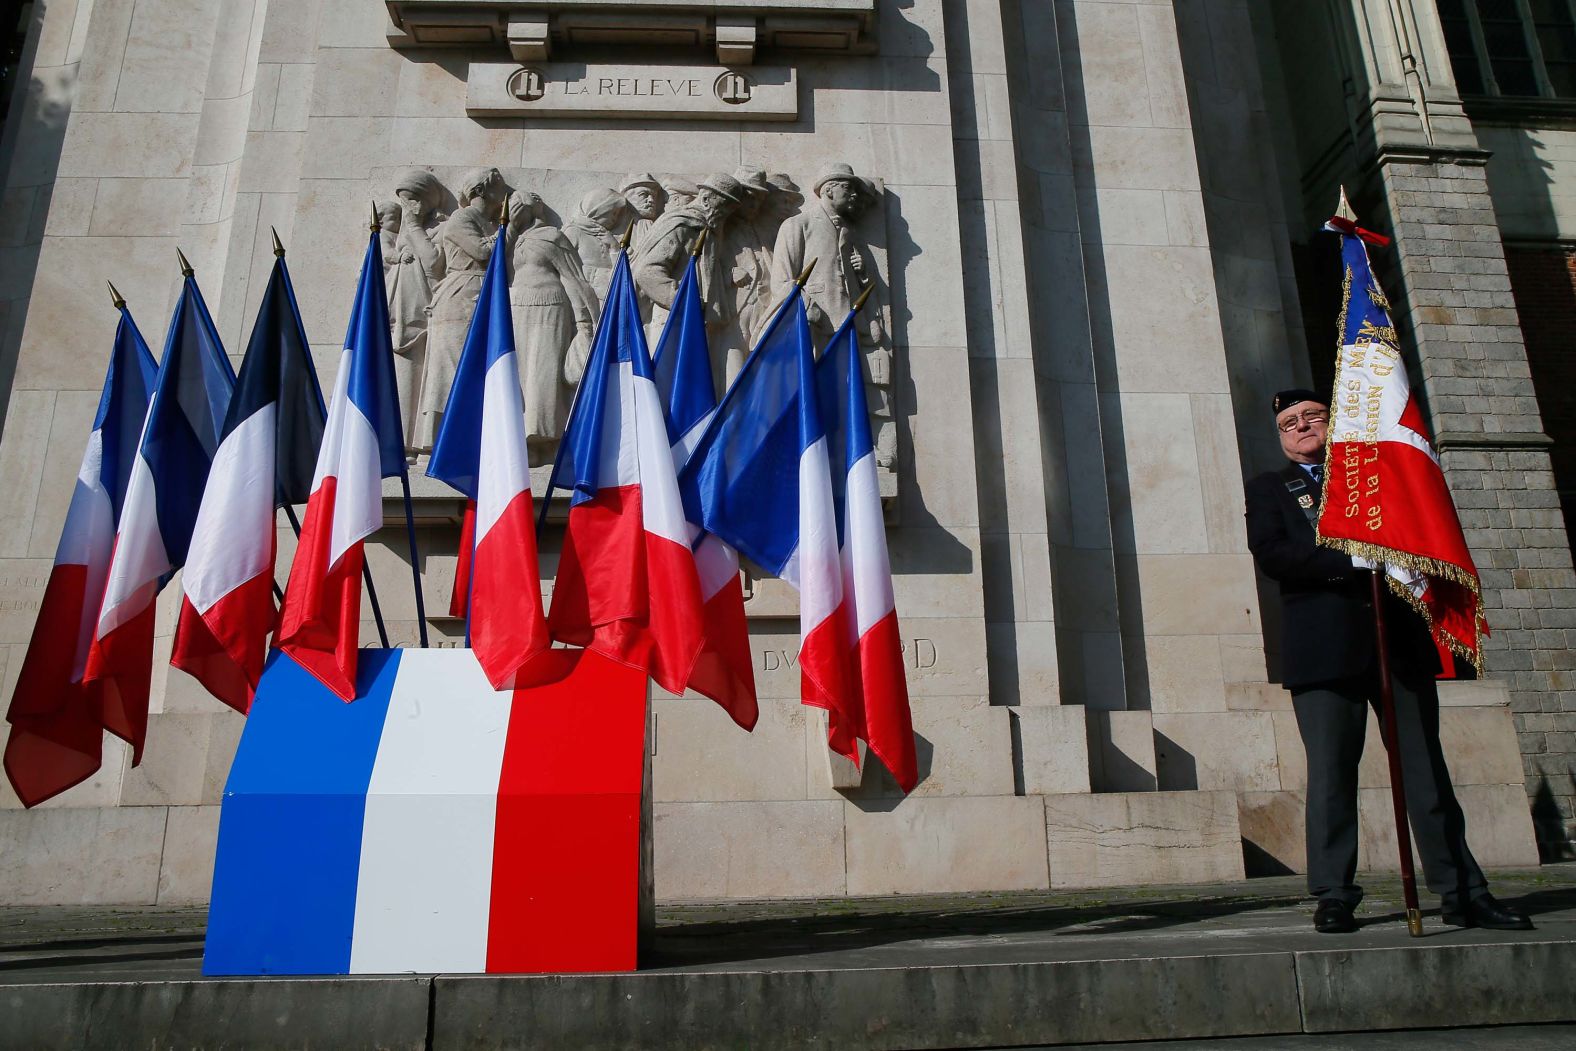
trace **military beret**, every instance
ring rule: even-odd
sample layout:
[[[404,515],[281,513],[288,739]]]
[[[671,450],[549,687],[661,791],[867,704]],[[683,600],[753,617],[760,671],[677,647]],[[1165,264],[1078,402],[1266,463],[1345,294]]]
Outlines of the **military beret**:
[[[1288,407],[1304,401],[1316,403],[1328,407],[1329,399],[1310,389],[1296,388],[1277,392],[1273,398],[1273,413],[1277,416]]]

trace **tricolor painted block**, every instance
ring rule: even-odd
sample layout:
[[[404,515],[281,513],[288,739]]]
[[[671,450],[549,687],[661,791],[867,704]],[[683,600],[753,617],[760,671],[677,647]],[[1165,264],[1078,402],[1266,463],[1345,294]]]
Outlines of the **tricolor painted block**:
[[[262,680],[230,774],[223,803],[204,964],[205,975],[619,971],[634,969],[643,890],[650,885],[641,847],[647,686],[642,673],[583,650],[554,650],[563,674],[550,685],[512,692],[494,692],[470,650],[364,650],[360,655],[356,701],[346,704],[289,658],[275,652]]]

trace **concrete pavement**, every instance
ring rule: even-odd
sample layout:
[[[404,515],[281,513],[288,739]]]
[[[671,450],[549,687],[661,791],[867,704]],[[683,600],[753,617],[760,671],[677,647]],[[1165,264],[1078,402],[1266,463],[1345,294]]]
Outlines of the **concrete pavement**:
[[[1318,935],[1298,877],[1208,886],[1072,892],[664,906],[642,970],[632,975],[496,976],[373,976],[331,979],[203,979],[199,972],[204,915],[199,909],[0,909],[0,1047],[222,1047],[597,1048],[1000,1047],[1410,1029],[1576,1022],[1576,864],[1494,874],[1495,892],[1535,914],[1538,931],[1502,933],[1444,927],[1426,900],[1425,938],[1407,937],[1394,879],[1371,878],[1358,933],[1342,936]]]

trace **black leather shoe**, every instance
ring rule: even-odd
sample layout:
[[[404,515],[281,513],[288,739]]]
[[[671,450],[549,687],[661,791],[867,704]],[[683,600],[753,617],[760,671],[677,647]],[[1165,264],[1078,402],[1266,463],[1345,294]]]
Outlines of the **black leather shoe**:
[[[1319,902],[1314,915],[1314,928],[1320,933],[1349,933],[1358,929],[1351,905],[1339,899],[1324,899]]]
[[[1443,905],[1440,916],[1444,923],[1462,927],[1476,927],[1494,930],[1534,930],[1534,925],[1527,915],[1498,901],[1490,894],[1485,893],[1468,901],[1464,909],[1457,905]]]

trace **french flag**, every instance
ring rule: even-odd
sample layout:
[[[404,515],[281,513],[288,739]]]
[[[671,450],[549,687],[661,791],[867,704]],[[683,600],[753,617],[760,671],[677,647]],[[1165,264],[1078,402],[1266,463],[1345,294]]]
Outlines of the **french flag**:
[[[308,502],[314,465],[325,424],[325,409],[283,254],[276,260],[241,367],[196,521],[182,580],[184,594],[170,663],[196,677],[212,695],[244,714],[248,712],[264,665],[269,635],[275,624],[276,507]]]
[[[842,580],[842,618],[850,665],[849,686],[863,737],[906,794],[918,781],[917,759],[885,531],[855,320],[859,308],[856,304],[817,362],[818,401],[826,417],[834,453],[842,453],[832,468],[833,499],[838,511]]]
[[[551,643],[542,607],[538,552],[533,527],[528,454],[509,296],[508,239],[500,234],[495,243],[426,473],[453,486],[469,498],[451,608],[466,615],[471,646],[494,689],[502,690],[536,681]]]
[[[679,695],[690,680],[704,642],[701,587],[689,545],[690,530],[680,501],[664,409],[655,384],[627,257],[622,252],[615,268],[587,368],[576,395],[548,487],[570,490],[571,504],[548,620],[553,639],[587,648],[647,672],[662,688]]]
[[[274,643],[343,700],[355,700],[364,539],[383,525],[381,478],[402,475],[406,468],[395,380],[379,232],[370,234],[298,544],[281,607]]]
[[[701,539],[693,549],[702,596],[705,633],[703,649],[689,680],[690,688],[716,701],[741,728],[752,730],[759,716],[737,553],[730,545],[691,522],[690,535]],[[697,257],[692,257],[683,276],[653,359],[655,383],[666,407],[669,436],[676,468],[682,469],[717,407],[697,273]]]
[[[851,682],[846,633],[842,620],[843,578],[827,438],[817,400],[814,353],[801,291],[797,285],[775,317],[723,400],[685,467],[681,481],[687,514],[766,570],[790,582],[800,593],[802,702],[828,711],[830,748],[858,763],[857,740],[864,732]]]
[[[647,687],[642,672],[582,650],[550,650],[551,681],[527,691],[498,694],[468,649],[366,650],[358,666],[359,700],[346,706],[283,652],[271,656],[226,783],[205,946],[204,974],[326,974],[420,972],[497,973],[632,970],[636,961],[642,762]],[[594,756],[563,743],[596,740]]]
[[[82,681],[138,442],[159,370],[125,304],[119,302],[120,318],[101,396],[76,481],[53,565],[7,716],[11,728],[3,758],[8,778],[24,806],[32,807],[89,778],[101,765],[103,730],[99,704],[101,688]]]
[[[235,383],[235,375],[193,276],[188,268],[171,323],[159,373],[130,474],[85,675],[87,682],[100,684],[104,727],[133,745],[133,765],[139,762],[147,724],[156,598],[173,573],[186,562],[203,493]]]

